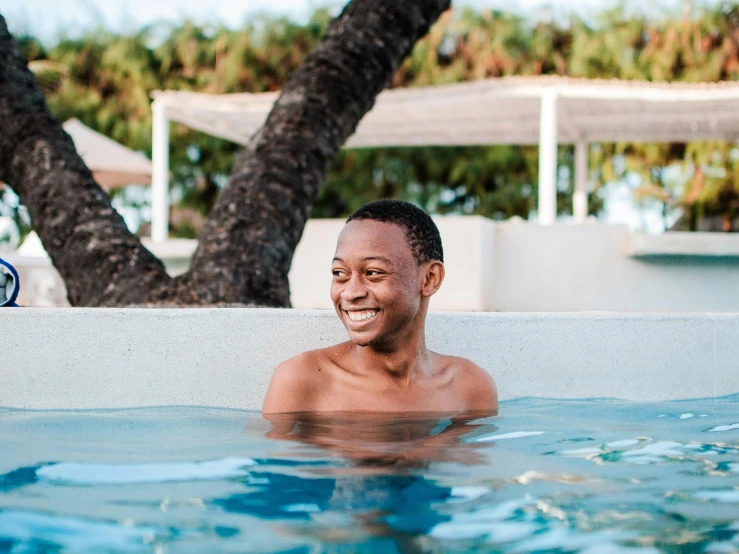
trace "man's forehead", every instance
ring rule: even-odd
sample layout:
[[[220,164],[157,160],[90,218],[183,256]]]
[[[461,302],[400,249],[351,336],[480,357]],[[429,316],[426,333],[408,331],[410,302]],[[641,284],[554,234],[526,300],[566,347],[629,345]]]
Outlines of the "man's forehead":
[[[341,251],[350,251],[355,255],[360,254],[364,257],[385,257],[391,259],[398,255],[402,256],[407,254],[413,256],[407,240],[407,231],[401,226],[394,223],[388,223],[371,220],[353,220],[345,225],[339,235],[336,250],[338,256]]]
[[[339,241],[349,239],[353,240],[378,241],[386,241],[391,242],[403,238],[406,243],[407,231],[404,227],[395,223],[370,220],[353,220],[344,225],[339,236]]]

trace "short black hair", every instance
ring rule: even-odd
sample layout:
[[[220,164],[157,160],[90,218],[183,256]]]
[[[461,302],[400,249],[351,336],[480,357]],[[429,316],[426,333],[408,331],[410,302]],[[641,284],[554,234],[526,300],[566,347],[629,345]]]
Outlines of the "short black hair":
[[[437,260],[443,262],[443,251],[441,237],[436,225],[428,213],[419,207],[409,202],[390,199],[383,199],[368,203],[357,210],[347,218],[346,223],[355,220],[370,220],[391,223],[401,226],[407,231],[407,241],[415,258],[419,265],[428,262]]]

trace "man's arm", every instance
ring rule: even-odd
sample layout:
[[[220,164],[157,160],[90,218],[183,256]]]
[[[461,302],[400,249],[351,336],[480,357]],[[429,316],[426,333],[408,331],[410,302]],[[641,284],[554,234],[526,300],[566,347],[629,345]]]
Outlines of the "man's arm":
[[[282,363],[275,369],[269,385],[263,405],[262,411],[264,415],[271,414],[290,413],[308,411],[312,408],[316,387],[312,363],[307,353],[295,357]]]

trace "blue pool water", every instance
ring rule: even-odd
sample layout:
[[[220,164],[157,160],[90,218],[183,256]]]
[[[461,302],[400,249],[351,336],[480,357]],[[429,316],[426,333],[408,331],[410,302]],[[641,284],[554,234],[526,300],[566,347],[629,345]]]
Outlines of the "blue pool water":
[[[331,552],[562,552],[605,553],[652,552],[739,552],[739,401],[739,397],[651,404],[599,400],[581,401],[520,400],[502,403],[500,416],[468,420],[416,415],[408,417],[334,415],[264,420],[258,413],[204,408],[170,408],[73,412],[34,412],[0,409],[0,553]]]

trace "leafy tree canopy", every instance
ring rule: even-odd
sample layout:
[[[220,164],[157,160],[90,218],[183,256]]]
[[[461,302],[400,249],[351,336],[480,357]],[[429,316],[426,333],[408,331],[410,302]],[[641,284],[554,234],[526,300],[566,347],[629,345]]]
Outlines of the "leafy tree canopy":
[[[299,24],[286,18],[257,17],[238,30],[192,22],[152,25],[131,34],[118,34],[99,29],[46,46],[33,36],[17,36],[22,52],[32,65],[53,112],[61,121],[72,117],[130,147],[151,154],[150,93],[156,89],[178,89],[214,93],[271,91],[280,89],[309,52],[317,45],[332,17],[326,9],[317,10],[308,22]],[[504,11],[460,9],[447,13],[417,45],[395,76],[393,87],[422,86],[501,76],[551,74],[578,77],[698,82],[739,79],[739,7],[727,2],[718,6],[654,18],[627,12],[622,6],[603,12],[593,23],[573,16],[567,21],[531,21]],[[345,150],[337,157],[312,212],[314,217],[343,217],[365,202],[382,196],[414,200],[433,212],[480,214],[500,220],[516,215],[526,218],[536,205],[537,148],[501,146],[497,147],[442,147]],[[731,230],[739,213],[739,151],[729,143],[654,144],[594,144],[590,154],[594,187],[590,200],[591,214],[603,208],[599,188],[609,181],[631,176],[637,200],[660,203],[665,215],[683,210],[683,228],[704,228],[712,218],[721,220],[718,230]],[[173,235],[195,238],[230,172],[237,145],[175,125],[172,130],[171,166],[174,180]],[[572,148],[560,148],[561,181],[558,202],[561,214],[571,211]],[[120,198],[119,203],[147,203],[143,196]]]

